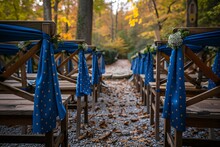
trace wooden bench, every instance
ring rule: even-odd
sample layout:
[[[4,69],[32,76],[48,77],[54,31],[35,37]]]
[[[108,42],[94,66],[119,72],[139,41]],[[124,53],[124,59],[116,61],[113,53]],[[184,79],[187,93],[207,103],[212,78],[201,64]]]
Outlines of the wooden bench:
[[[20,126],[32,125],[33,111],[33,102],[27,100],[15,95],[11,94],[0,94],[0,125],[4,125],[8,126],[13,125],[22,125]],[[62,146],[68,146],[68,113],[66,113],[66,117],[61,121],[62,122],[56,123],[60,125],[60,130],[56,135],[56,137],[54,132],[52,131],[49,132],[44,134],[10,134],[1,134],[0,137],[0,143],[30,143],[45,144],[45,146],[52,147],[58,146],[62,144]],[[62,95],[62,101],[67,111],[67,105],[70,98],[70,95]]]

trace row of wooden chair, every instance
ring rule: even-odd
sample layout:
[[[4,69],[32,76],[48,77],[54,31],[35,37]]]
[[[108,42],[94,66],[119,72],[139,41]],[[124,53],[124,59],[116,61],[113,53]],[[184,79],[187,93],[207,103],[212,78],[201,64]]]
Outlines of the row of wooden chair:
[[[219,128],[220,122],[219,118],[220,110],[219,99],[213,99],[212,96],[218,97],[218,84],[219,78],[212,72],[210,67],[213,55],[208,54],[203,52],[197,53],[193,53],[189,47],[184,47],[185,63],[184,67],[185,75],[185,86],[187,99],[186,100],[186,127],[192,127],[215,128]],[[139,90],[142,94],[142,98],[146,105],[147,105],[147,109],[150,114],[150,124],[155,126],[155,139],[159,141],[159,136],[160,132],[159,128],[160,120],[160,111],[162,113],[165,94],[167,87],[166,82],[167,80],[163,75],[168,73],[168,71],[164,65],[164,61],[169,62],[171,58],[166,54],[158,49],[156,53],[155,74],[155,82],[150,82],[149,86],[143,84],[144,79],[143,76],[136,75],[135,82],[138,86]],[[166,117],[164,128],[164,146],[170,146],[195,145],[208,145],[219,146],[219,140],[209,139],[203,140],[205,139],[191,139],[182,137],[182,131],[178,131],[174,128],[175,132],[174,137],[172,137],[171,130],[171,125],[170,120]],[[200,34],[206,32],[218,31],[220,28],[183,28],[189,31],[191,35],[194,34]],[[207,79],[211,78],[217,85],[217,87],[209,90],[206,88],[204,88],[204,81],[207,88]],[[162,46],[165,42],[158,41],[159,42],[155,42],[158,47]],[[207,58],[204,61],[204,55]],[[205,114],[203,113],[208,112]]]
[[[0,75],[1,80],[0,85],[0,109],[1,125],[31,125],[33,117],[33,112],[34,92],[36,88],[36,84],[29,88],[27,81],[30,80],[36,79],[36,74],[26,74],[26,67],[25,63],[31,58],[35,59],[37,64],[40,59],[39,55],[39,51],[41,47],[42,41],[34,40],[35,44],[31,49],[23,51],[22,50],[14,56],[10,62],[7,62],[4,67],[4,71]],[[77,50],[65,58],[63,52],[54,55],[55,61],[60,57],[64,57],[62,63],[57,66],[58,75],[59,79],[59,84],[60,90],[62,94],[62,98],[63,104],[68,113],[68,108],[70,109],[77,108],[77,122],[76,137],[79,137],[80,133],[81,117],[81,113],[84,109],[84,122],[88,124],[88,96],[84,94],[84,102],[81,101],[81,97],[77,97],[76,105],[73,100],[75,96],[76,92],[76,79],[74,79],[73,74],[77,75],[78,55],[78,48]],[[48,132],[43,135],[15,135],[17,134],[9,135],[0,135],[0,142],[3,143],[9,142],[12,143],[44,143],[48,146],[59,146],[60,143],[63,146],[68,146],[68,115],[59,123],[61,129],[56,137],[52,130]],[[50,21],[0,21],[0,24],[6,24],[18,26],[22,26],[39,30],[45,33],[51,37],[55,36],[55,23]],[[64,69],[68,60],[75,61],[76,68],[68,73],[64,70],[60,69]],[[93,92],[94,93],[93,102],[97,101],[97,95],[100,85],[99,83],[93,87]],[[87,61],[91,60],[92,53],[86,55]],[[71,41],[72,43],[79,44],[83,43],[83,41]],[[0,41],[5,43],[3,37],[5,36],[0,36]],[[7,34],[6,38],[15,35],[13,34]],[[22,38],[17,38],[13,41],[19,40],[21,42]],[[17,42],[8,42],[7,43],[13,44]],[[94,49],[93,45],[89,47]],[[91,63],[88,67],[91,68]]]

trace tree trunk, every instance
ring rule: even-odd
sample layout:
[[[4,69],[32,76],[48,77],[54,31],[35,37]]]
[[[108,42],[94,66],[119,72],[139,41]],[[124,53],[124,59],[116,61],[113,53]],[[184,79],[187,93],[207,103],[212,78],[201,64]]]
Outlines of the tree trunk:
[[[115,41],[114,40],[114,20],[113,7],[113,3],[111,3],[111,23],[112,21],[111,26],[111,42]]]
[[[51,6],[51,0],[43,0],[44,14],[44,20],[52,20]]]
[[[92,42],[92,26],[93,10],[93,0],[78,0],[78,11],[77,31],[76,38],[79,39],[83,39],[87,42],[85,43],[91,44]]]
[[[55,0],[54,7],[54,22],[57,24],[58,19],[58,5],[60,1],[61,0]],[[56,24],[56,28],[57,26]]]
[[[70,2],[71,1],[67,0],[67,8],[66,13],[66,17],[69,21],[69,14],[70,10],[69,12],[70,8]],[[65,28],[65,32],[66,34],[69,30],[69,27],[67,22],[66,21]]]

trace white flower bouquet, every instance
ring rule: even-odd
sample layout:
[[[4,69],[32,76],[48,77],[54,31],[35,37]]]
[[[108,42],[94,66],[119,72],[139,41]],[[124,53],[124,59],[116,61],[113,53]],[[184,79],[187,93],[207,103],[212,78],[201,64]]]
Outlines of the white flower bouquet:
[[[181,46],[182,46],[183,41],[182,37],[181,32],[180,33],[179,31],[175,33],[170,35],[168,39],[168,46],[174,49],[176,49],[180,47]]]

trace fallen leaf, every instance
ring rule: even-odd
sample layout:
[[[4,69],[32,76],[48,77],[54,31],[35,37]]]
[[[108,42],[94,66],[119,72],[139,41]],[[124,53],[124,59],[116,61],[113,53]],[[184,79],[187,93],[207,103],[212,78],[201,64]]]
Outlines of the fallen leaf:
[[[99,125],[101,129],[102,128],[103,129],[107,127],[108,126],[105,121],[104,119],[103,121],[101,121]]]
[[[90,125],[93,126],[97,123],[94,121],[89,121]]]
[[[143,130],[147,130],[148,129],[147,124],[143,124],[142,127]]]
[[[139,134],[143,134],[143,131],[141,130],[137,130],[138,135]]]
[[[143,115],[138,118],[143,119],[149,118],[149,117],[148,113],[147,115]]]
[[[99,141],[99,139],[98,138],[94,138],[90,140],[93,142],[98,143]]]
[[[99,140],[103,140],[107,138],[111,135],[111,132],[107,132],[104,134],[100,137],[99,136]]]
[[[93,137],[94,135],[94,133],[93,132],[89,132],[88,130],[87,135],[87,137]]]
[[[129,125],[129,121],[125,121],[124,124],[125,125],[129,126],[127,125]]]
[[[121,130],[114,128],[112,131],[116,133],[121,133]]]
[[[89,120],[97,115],[98,114],[91,114],[93,115],[89,115],[88,118]]]
[[[100,110],[100,107],[96,106],[95,108],[95,112],[96,111]]]
[[[112,114],[108,114],[108,116],[111,120],[111,118],[115,118],[116,117]]]
[[[129,141],[127,140],[121,140],[122,143],[127,143]]]
[[[134,140],[137,140],[141,137],[139,136],[135,136],[130,139]]]
[[[131,122],[136,122],[140,119],[137,118],[131,118]]]
[[[108,108],[109,113],[112,113],[113,112],[112,108]]]
[[[143,109],[140,111],[139,111],[137,115],[139,116],[143,115]]]
[[[124,108],[120,110],[122,111],[120,112],[119,116],[123,117],[127,117],[127,115],[125,109]]]
[[[85,133],[77,138],[80,140],[85,139],[87,135],[88,132]]]

